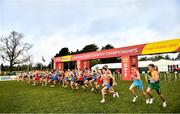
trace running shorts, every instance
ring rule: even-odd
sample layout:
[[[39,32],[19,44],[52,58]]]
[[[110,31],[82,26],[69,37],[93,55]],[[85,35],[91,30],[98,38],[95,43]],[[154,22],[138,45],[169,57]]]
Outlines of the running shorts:
[[[149,83],[148,87],[157,91],[158,94],[162,93],[160,92],[161,88],[160,90],[160,84],[158,83]]]
[[[135,87],[139,87],[141,91],[142,89],[143,91],[143,88],[142,81],[140,80],[134,80],[133,83],[134,88]]]

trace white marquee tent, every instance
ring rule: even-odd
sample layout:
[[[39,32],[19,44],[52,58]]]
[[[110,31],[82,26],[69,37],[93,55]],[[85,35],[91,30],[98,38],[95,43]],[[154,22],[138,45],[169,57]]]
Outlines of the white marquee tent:
[[[180,68],[180,60],[176,61],[162,59],[161,60],[153,62],[154,61],[139,61],[138,64],[139,68],[147,67],[149,64],[155,64],[157,66],[159,71],[166,72],[168,71],[168,65],[178,65],[178,68]],[[108,65],[109,69],[114,69],[121,68],[121,63],[110,63],[106,64],[98,64],[92,67],[91,69],[96,69],[94,68],[99,67],[101,69],[104,65]]]

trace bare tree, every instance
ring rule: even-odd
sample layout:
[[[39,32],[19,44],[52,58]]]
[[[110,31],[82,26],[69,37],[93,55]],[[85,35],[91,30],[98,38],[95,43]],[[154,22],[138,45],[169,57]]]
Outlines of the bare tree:
[[[23,63],[28,61],[29,59],[28,55],[26,54],[25,54],[32,46],[32,45],[28,43],[24,43],[22,40],[24,36],[22,33],[17,33],[19,32],[12,31],[9,35],[4,37],[3,35],[0,39],[0,56],[1,56],[3,60],[8,61],[10,65],[10,68],[11,72],[14,65]]]

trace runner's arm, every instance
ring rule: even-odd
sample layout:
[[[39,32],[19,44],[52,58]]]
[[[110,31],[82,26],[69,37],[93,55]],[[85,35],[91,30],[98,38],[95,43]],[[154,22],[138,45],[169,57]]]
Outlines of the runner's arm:
[[[158,71],[154,72],[154,77],[151,77],[156,81],[158,81],[158,72],[156,72]]]

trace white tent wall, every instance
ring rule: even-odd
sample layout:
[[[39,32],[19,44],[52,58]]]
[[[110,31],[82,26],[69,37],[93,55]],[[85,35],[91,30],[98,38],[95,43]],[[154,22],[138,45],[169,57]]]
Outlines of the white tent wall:
[[[149,64],[154,64],[159,68],[157,69],[161,72],[168,72],[168,65],[178,65],[179,69],[180,67],[180,60],[177,61],[167,60],[162,59],[158,61],[153,61],[155,62],[151,61],[140,61],[138,62],[138,66],[139,68],[143,68],[148,67]],[[114,69],[121,68],[121,63],[108,63],[106,64],[98,64],[90,68],[92,69],[92,70],[96,68],[97,67],[100,69],[102,69],[104,65],[108,65],[109,69]]]

